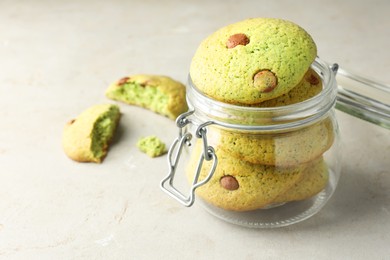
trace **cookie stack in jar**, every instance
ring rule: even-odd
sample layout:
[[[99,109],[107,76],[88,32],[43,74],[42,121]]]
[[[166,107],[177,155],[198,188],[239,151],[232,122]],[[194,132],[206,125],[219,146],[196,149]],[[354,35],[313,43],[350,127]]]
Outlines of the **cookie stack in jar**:
[[[303,114],[300,109],[313,102],[324,91],[323,76],[312,65],[317,55],[316,45],[311,36],[299,26],[289,21],[272,18],[252,18],[222,28],[212,34],[201,43],[193,57],[190,69],[190,82],[194,92],[222,107],[231,108],[239,108],[241,112],[231,115],[226,124],[211,123],[207,128],[207,144],[214,148],[218,163],[210,180],[196,190],[196,194],[208,203],[222,209],[234,211],[247,211],[270,208],[294,201],[300,201],[311,198],[325,189],[329,180],[329,168],[324,157],[334,143],[336,127],[332,115],[324,113],[314,119],[312,115],[300,117],[299,124],[294,116],[289,117],[288,110]],[[211,162],[205,161],[199,168],[199,159],[204,151],[204,145],[200,138],[194,145],[186,171],[190,181],[199,170],[200,175],[199,180],[205,179],[213,166]],[[195,109],[203,103],[196,101],[193,105]],[[264,127],[262,131],[251,131],[257,127]],[[250,127],[235,127],[241,123]]]

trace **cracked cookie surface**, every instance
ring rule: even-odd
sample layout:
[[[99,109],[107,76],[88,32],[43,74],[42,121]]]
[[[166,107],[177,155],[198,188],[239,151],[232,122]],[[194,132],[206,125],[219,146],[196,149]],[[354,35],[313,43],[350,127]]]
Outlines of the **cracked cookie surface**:
[[[190,68],[190,75],[193,83],[199,90],[214,99],[231,104],[245,105],[256,104],[285,94],[298,84],[317,55],[316,45],[310,35],[299,26],[291,22],[279,19],[269,18],[253,18],[223,27],[202,41],[193,58]],[[257,74],[262,71],[266,71],[266,73]]]

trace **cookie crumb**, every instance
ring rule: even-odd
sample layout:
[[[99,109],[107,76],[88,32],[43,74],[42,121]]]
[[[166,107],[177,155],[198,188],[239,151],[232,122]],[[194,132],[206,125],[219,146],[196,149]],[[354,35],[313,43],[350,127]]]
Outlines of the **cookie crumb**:
[[[153,158],[156,157],[160,156],[166,153],[167,152],[165,143],[164,143],[156,136],[146,136],[148,137],[143,137],[137,141],[137,146],[140,150],[148,155]]]

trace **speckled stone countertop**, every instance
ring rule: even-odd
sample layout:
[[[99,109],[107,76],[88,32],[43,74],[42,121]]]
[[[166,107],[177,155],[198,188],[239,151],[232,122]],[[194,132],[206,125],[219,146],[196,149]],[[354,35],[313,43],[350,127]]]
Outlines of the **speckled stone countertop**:
[[[277,17],[291,20],[308,30],[317,43],[319,56],[326,61],[339,63],[343,68],[389,83],[390,79],[390,53],[388,49],[390,41],[390,2],[382,0],[362,1],[242,1],[140,1],[93,1],[1,0],[0,6],[0,259],[358,259],[388,259],[390,236],[390,131],[337,111],[342,139],[342,174],[335,194],[318,214],[300,224],[278,229],[250,229],[226,223],[210,215],[197,204],[190,208],[183,207],[163,193],[158,186],[160,181],[167,173],[166,155],[152,160],[134,146],[140,135],[158,134],[167,143],[171,143],[178,132],[173,121],[137,107],[120,105],[123,113],[117,136],[103,164],[82,164],[71,161],[63,153],[60,140],[64,124],[89,106],[110,101],[104,97],[104,92],[109,83],[127,74],[147,73],[168,75],[182,82],[186,81],[192,55],[202,39],[224,25],[250,17]]]

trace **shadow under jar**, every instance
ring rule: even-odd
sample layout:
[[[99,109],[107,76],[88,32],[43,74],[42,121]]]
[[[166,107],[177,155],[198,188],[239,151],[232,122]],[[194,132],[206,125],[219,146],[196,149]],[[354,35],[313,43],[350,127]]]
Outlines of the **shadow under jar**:
[[[192,206],[196,198],[212,214],[228,222],[244,226],[263,228],[287,226],[305,220],[319,211],[333,194],[338,182],[340,171],[340,152],[338,127],[334,111],[337,93],[335,74],[338,66],[331,68],[323,61],[316,59],[311,67],[322,79],[323,90],[315,96],[299,103],[276,107],[249,107],[233,105],[217,101],[201,93],[192,83],[190,78],[187,90],[187,100],[191,110],[177,118],[177,124],[180,130],[178,138],[172,144],[168,156],[170,170],[168,176],[160,183],[163,190],[185,206]],[[187,185],[182,184],[174,178],[177,172],[185,173]],[[189,196],[182,192],[189,185]]]

